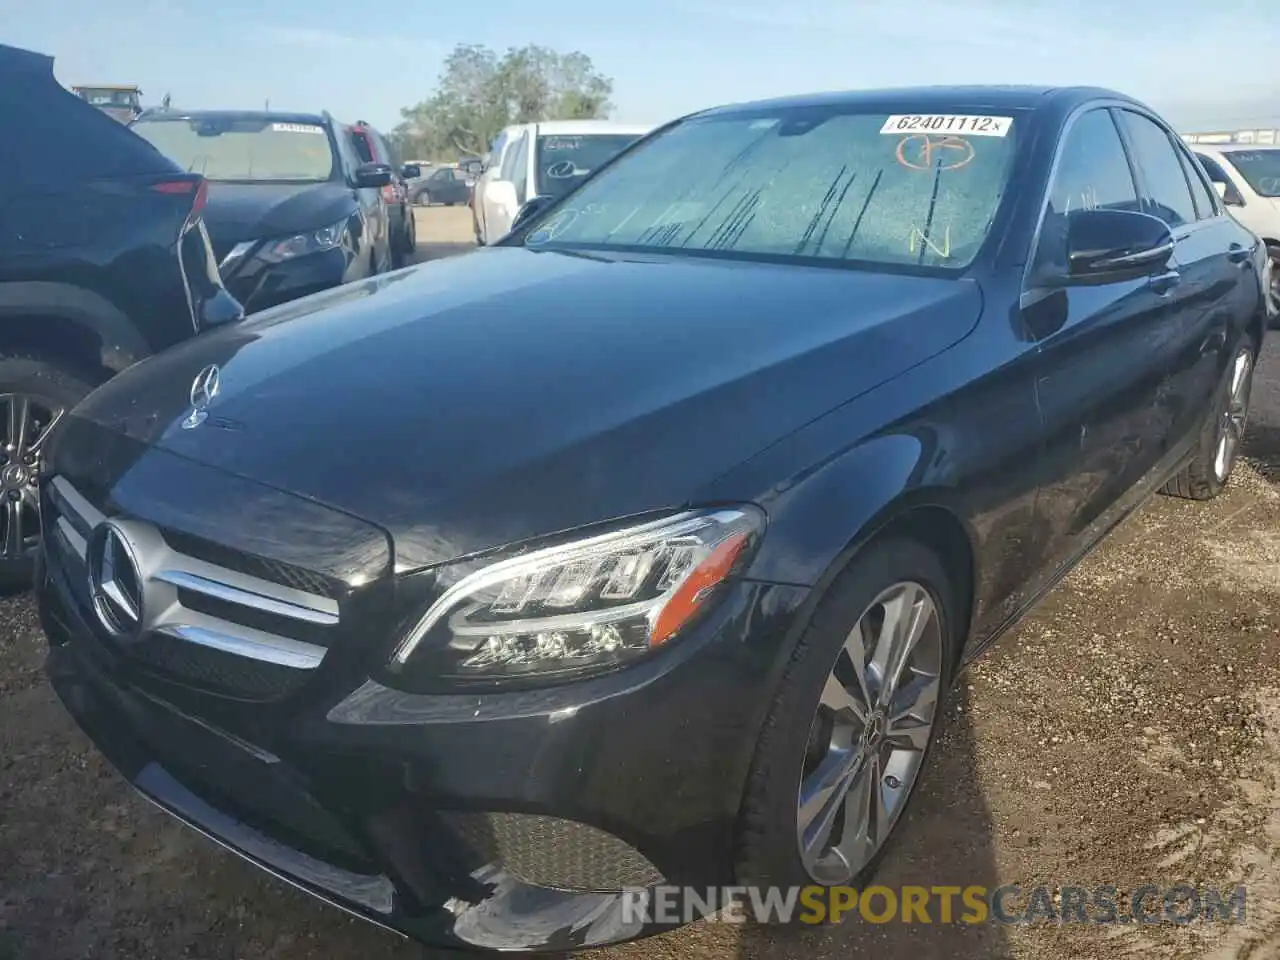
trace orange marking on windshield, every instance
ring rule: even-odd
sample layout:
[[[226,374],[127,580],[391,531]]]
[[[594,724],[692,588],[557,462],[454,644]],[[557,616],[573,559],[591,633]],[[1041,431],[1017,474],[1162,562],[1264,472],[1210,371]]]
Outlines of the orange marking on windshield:
[[[962,168],[972,162],[976,154],[975,148],[968,139],[956,136],[945,136],[937,137],[926,134],[914,134],[901,139],[896,148],[896,158],[899,164],[910,169],[923,170],[954,170]]]

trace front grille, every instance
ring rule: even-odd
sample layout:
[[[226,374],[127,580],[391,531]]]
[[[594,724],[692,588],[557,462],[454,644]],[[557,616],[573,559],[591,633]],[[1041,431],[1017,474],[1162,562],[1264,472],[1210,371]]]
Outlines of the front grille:
[[[297,590],[330,598],[337,596],[337,585],[324,575],[271,559],[254,556],[224,545],[168,528],[161,528],[162,536],[175,549],[193,557]]]
[[[502,868],[519,880],[532,885],[573,892],[615,892],[628,888],[651,886],[663,882],[662,874],[642,854],[620,838],[597,828],[574,821],[539,815],[495,812],[487,813],[447,812],[442,815],[472,847],[477,854]]]
[[[245,699],[274,700],[298,691],[324,659],[340,622],[335,585],[321,574],[246,553],[131,518],[107,517],[65,479],[57,476],[47,487],[44,522],[50,537],[50,563],[60,563],[72,593],[66,600],[77,605],[89,622],[97,622],[111,651],[150,673],[218,694]],[[91,562],[98,562],[106,529],[128,545],[124,552],[136,566],[129,578],[115,577],[138,594],[113,612],[110,591],[93,592]]]

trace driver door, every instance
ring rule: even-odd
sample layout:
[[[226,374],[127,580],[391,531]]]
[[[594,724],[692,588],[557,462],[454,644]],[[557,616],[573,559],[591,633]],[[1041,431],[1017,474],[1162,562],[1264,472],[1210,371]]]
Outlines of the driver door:
[[[1086,208],[1144,212],[1138,177],[1111,110],[1100,106],[1077,117],[1065,132],[1022,304],[1023,321],[1038,344],[1036,384],[1046,437],[1037,510],[1042,568],[1053,572],[1081,555],[1146,492],[1162,463],[1179,404],[1172,385],[1180,330],[1179,313],[1185,308],[1174,263],[1143,277],[1099,284],[1038,284],[1040,277],[1066,274],[1066,228],[1071,212]]]

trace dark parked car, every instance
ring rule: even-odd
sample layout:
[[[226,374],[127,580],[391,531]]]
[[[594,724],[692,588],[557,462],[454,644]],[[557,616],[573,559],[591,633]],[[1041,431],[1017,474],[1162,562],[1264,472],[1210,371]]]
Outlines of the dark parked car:
[[[637,143],[489,248],[353,286],[179,347],[137,366],[90,396],[59,435],[42,487],[49,544],[39,586],[50,677],[63,702],[127,778],[164,808],[277,874],[368,919],[433,943],[481,948],[571,950],[653,932],[624,891],[635,887],[866,882],[912,794],[953,679],[1154,490],[1207,500],[1229,481],[1265,322],[1262,245],[1224,211],[1202,172],[1167,125],[1138,102],[1102,90],[999,87],[865,92],[731,106],[685,117]]]
[[[410,195],[413,203],[424,206],[436,203],[452,206],[467,203],[470,195],[470,188],[465,174],[459,170],[448,166],[434,170],[410,185]]]
[[[349,128],[353,145],[362,162],[386,164],[392,171],[392,182],[382,188],[383,198],[390,215],[392,262],[395,267],[401,268],[416,249],[416,224],[411,207],[408,179],[420,177],[421,171],[417,165],[397,163],[388,144],[376,129],[364,122],[360,122]]]
[[[203,178],[184,171],[102,111],[61,87],[53,77],[51,57],[0,45],[0,88],[22,94],[0,99],[0,123],[9,133],[9,149],[0,152],[0,591],[30,584],[39,531],[36,479],[49,433],[68,409],[97,384],[145,356],[194,335],[198,330],[241,317],[241,307],[224,289],[212,259],[202,213],[206,197]]]
[[[149,111],[131,125],[131,129],[187,169],[203,175],[209,184],[205,217],[224,282],[250,313],[393,268],[391,217],[381,190],[392,183],[393,171],[386,163],[361,161],[346,130],[329,115],[250,111]]]

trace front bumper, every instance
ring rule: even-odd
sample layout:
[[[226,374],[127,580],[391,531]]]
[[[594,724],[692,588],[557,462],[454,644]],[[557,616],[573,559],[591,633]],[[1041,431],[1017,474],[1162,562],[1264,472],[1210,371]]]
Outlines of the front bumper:
[[[161,807],[264,869],[347,911],[431,945],[469,949],[556,951],[602,945],[660,931],[631,915],[623,891],[665,883],[704,888],[732,883],[732,847],[742,787],[789,628],[806,592],[799,588],[742,582],[693,634],[662,656],[611,675],[552,689],[500,694],[431,696],[396,693],[371,682],[323,685],[274,704],[242,703],[159,686],[135,669],[126,652],[106,643],[65,584],[54,560],[37,573],[41,618],[50,642],[47,671],[58,695],[83,729],[136,789]]]
[[[237,263],[224,265],[224,284],[249,314],[321,291],[333,288],[357,277],[354,253],[345,246],[297,257],[277,263],[269,263],[251,255]]]

